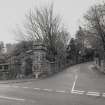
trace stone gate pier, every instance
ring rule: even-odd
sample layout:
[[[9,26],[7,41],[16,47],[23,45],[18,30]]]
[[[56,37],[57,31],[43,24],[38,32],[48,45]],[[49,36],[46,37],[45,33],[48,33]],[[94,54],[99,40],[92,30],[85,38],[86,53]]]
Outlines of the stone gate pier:
[[[33,76],[34,74],[35,78],[39,78],[39,76],[43,75],[47,75],[51,74],[51,64],[46,58],[46,54],[47,50],[45,46],[42,44],[34,44],[33,47],[33,62],[32,66]]]

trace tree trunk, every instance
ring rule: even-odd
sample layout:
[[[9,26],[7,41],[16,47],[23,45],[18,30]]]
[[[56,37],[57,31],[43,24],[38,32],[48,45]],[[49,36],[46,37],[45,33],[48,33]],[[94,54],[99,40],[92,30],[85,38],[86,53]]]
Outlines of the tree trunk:
[[[102,67],[103,65],[102,69],[104,70],[101,71],[105,72],[105,45],[103,45],[104,49],[103,54],[103,64]]]

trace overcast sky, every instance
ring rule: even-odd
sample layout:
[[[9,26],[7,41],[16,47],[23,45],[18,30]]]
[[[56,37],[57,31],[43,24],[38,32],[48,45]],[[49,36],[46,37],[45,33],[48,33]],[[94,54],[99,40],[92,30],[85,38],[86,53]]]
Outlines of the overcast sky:
[[[14,30],[16,26],[16,24],[21,24],[23,22],[25,14],[31,8],[35,7],[39,7],[53,3],[54,3],[54,8],[55,12],[59,14],[63,17],[63,21],[71,35],[73,36],[77,28],[80,23],[81,18],[86,11],[87,11],[89,7],[95,3],[101,1],[105,1],[103,0],[0,0],[0,41],[4,41],[6,43],[10,43],[8,42],[14,43],[15,41],[15,36],[12,32],[13,28]]]

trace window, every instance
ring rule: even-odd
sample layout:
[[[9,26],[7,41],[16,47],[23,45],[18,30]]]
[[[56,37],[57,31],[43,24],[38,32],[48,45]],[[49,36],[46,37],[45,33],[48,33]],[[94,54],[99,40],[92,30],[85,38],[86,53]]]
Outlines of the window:
[[[0,69],[2,69],[2,65],[0,65]]]
[[[4,69],[8,69],[8,65],[4,65]]]

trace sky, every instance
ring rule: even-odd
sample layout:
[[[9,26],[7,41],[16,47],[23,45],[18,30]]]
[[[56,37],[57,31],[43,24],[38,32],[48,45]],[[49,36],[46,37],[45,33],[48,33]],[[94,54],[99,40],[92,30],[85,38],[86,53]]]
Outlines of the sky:
[[[54,4],[54,12],[61,15],[63,22],[67,28],[70,33],[71,36],[74,36],[76,31],[81,23],[81,18],[82,20],[83,15],[89,8],[89,7],[97,2],[100,2],[105,0],[0,0],[0,41],[4,41],[4,43],[15,43],[16,41],[16,35],[12,31],[16,29],[16,25],[22,25],[25,19],[25,15],[31,8],[38,7],[43,7],[52,3]]]

